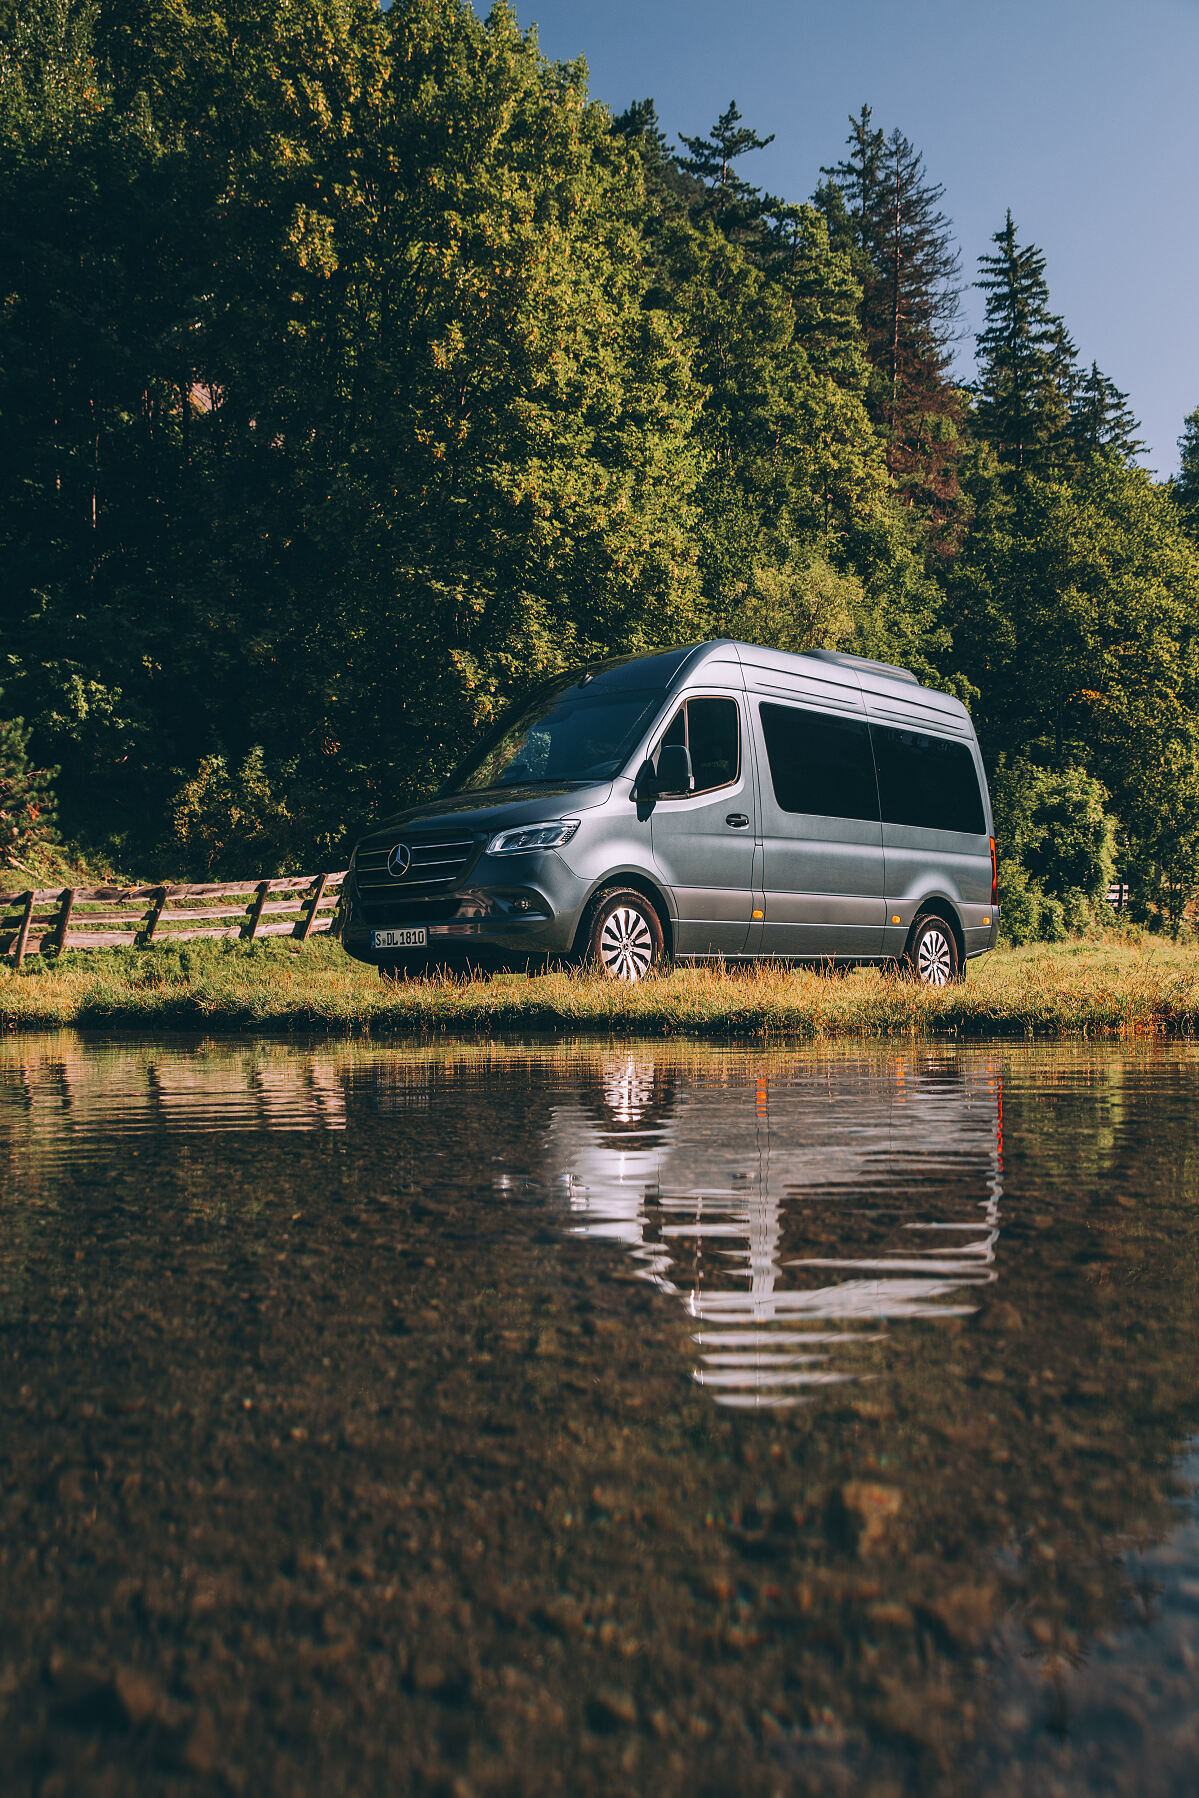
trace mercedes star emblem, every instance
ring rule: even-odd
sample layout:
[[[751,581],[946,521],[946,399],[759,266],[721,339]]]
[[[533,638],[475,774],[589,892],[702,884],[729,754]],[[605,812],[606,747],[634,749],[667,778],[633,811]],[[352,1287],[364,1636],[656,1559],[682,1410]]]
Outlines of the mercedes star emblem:
[[[392,849],[388,857],[387,868],[390,875],[397,879],[402,878],[407,872],[411,864],[411,852],[408,846],[401,842]]]

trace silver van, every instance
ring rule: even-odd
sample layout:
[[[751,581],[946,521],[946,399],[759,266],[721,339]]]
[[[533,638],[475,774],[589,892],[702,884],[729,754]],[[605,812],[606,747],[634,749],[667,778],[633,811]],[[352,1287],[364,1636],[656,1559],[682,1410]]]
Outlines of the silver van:
[[[994,947],[999,923],[992,814],[977,739],[965,706],[897,667],[825,650],[796,655],[722,640],[597,664],[556,677],[509,711],[456,768],[436,797],[385,820],[354,851],[341,938],[347,953],[392,975],[443,964],[479,967],[568,957],[630,982],[666,960],[788,960],[843,965],[902,961],[922,982],[939,986],[961,977],[968,959]]]

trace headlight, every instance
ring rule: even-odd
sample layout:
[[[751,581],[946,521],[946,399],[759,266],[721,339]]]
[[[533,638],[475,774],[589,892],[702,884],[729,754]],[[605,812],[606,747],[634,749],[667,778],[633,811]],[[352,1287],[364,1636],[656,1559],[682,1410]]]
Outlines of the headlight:
[[[579,828],[579,819],[565,819],[505,830],[493,837],[487,847],[487,854],[505,854],[523,851],[559,847],[569,842]]]

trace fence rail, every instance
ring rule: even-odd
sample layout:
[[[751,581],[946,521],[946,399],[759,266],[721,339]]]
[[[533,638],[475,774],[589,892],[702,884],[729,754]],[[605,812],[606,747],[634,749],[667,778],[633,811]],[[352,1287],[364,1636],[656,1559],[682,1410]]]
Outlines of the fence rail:
[[[290,936],[299,941],[334,929],[345,870],[298,876],[201,884],[168,884],[136,887],[52,888],[0,893],[0,951],[19,967],[28,953],[117,946],[138,947],[203,938],[253,940],[269,936]],[[235,919],[235,923],[206,924],[215,919]]]

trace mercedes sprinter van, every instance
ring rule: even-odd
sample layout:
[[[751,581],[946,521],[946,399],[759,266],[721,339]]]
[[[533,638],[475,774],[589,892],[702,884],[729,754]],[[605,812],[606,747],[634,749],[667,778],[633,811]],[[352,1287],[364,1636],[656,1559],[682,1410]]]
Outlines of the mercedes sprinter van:
[[[995,849],[988,791],[976,737],[965,706],[896,667],[834,652],[792,654],[722,640],[610,661],[555,677],[511,709],[455,769],[437,796],[381,822],[356,845],[344,896],[340,938],[349,954],[392,974],[442,965],[489,966],[571,957],[618,979],[637,980],[665,960],[763,959],[844,964],[902,962],[924,983],[940,986],[961,977],[967,960],[995,946],[998,925]]]

